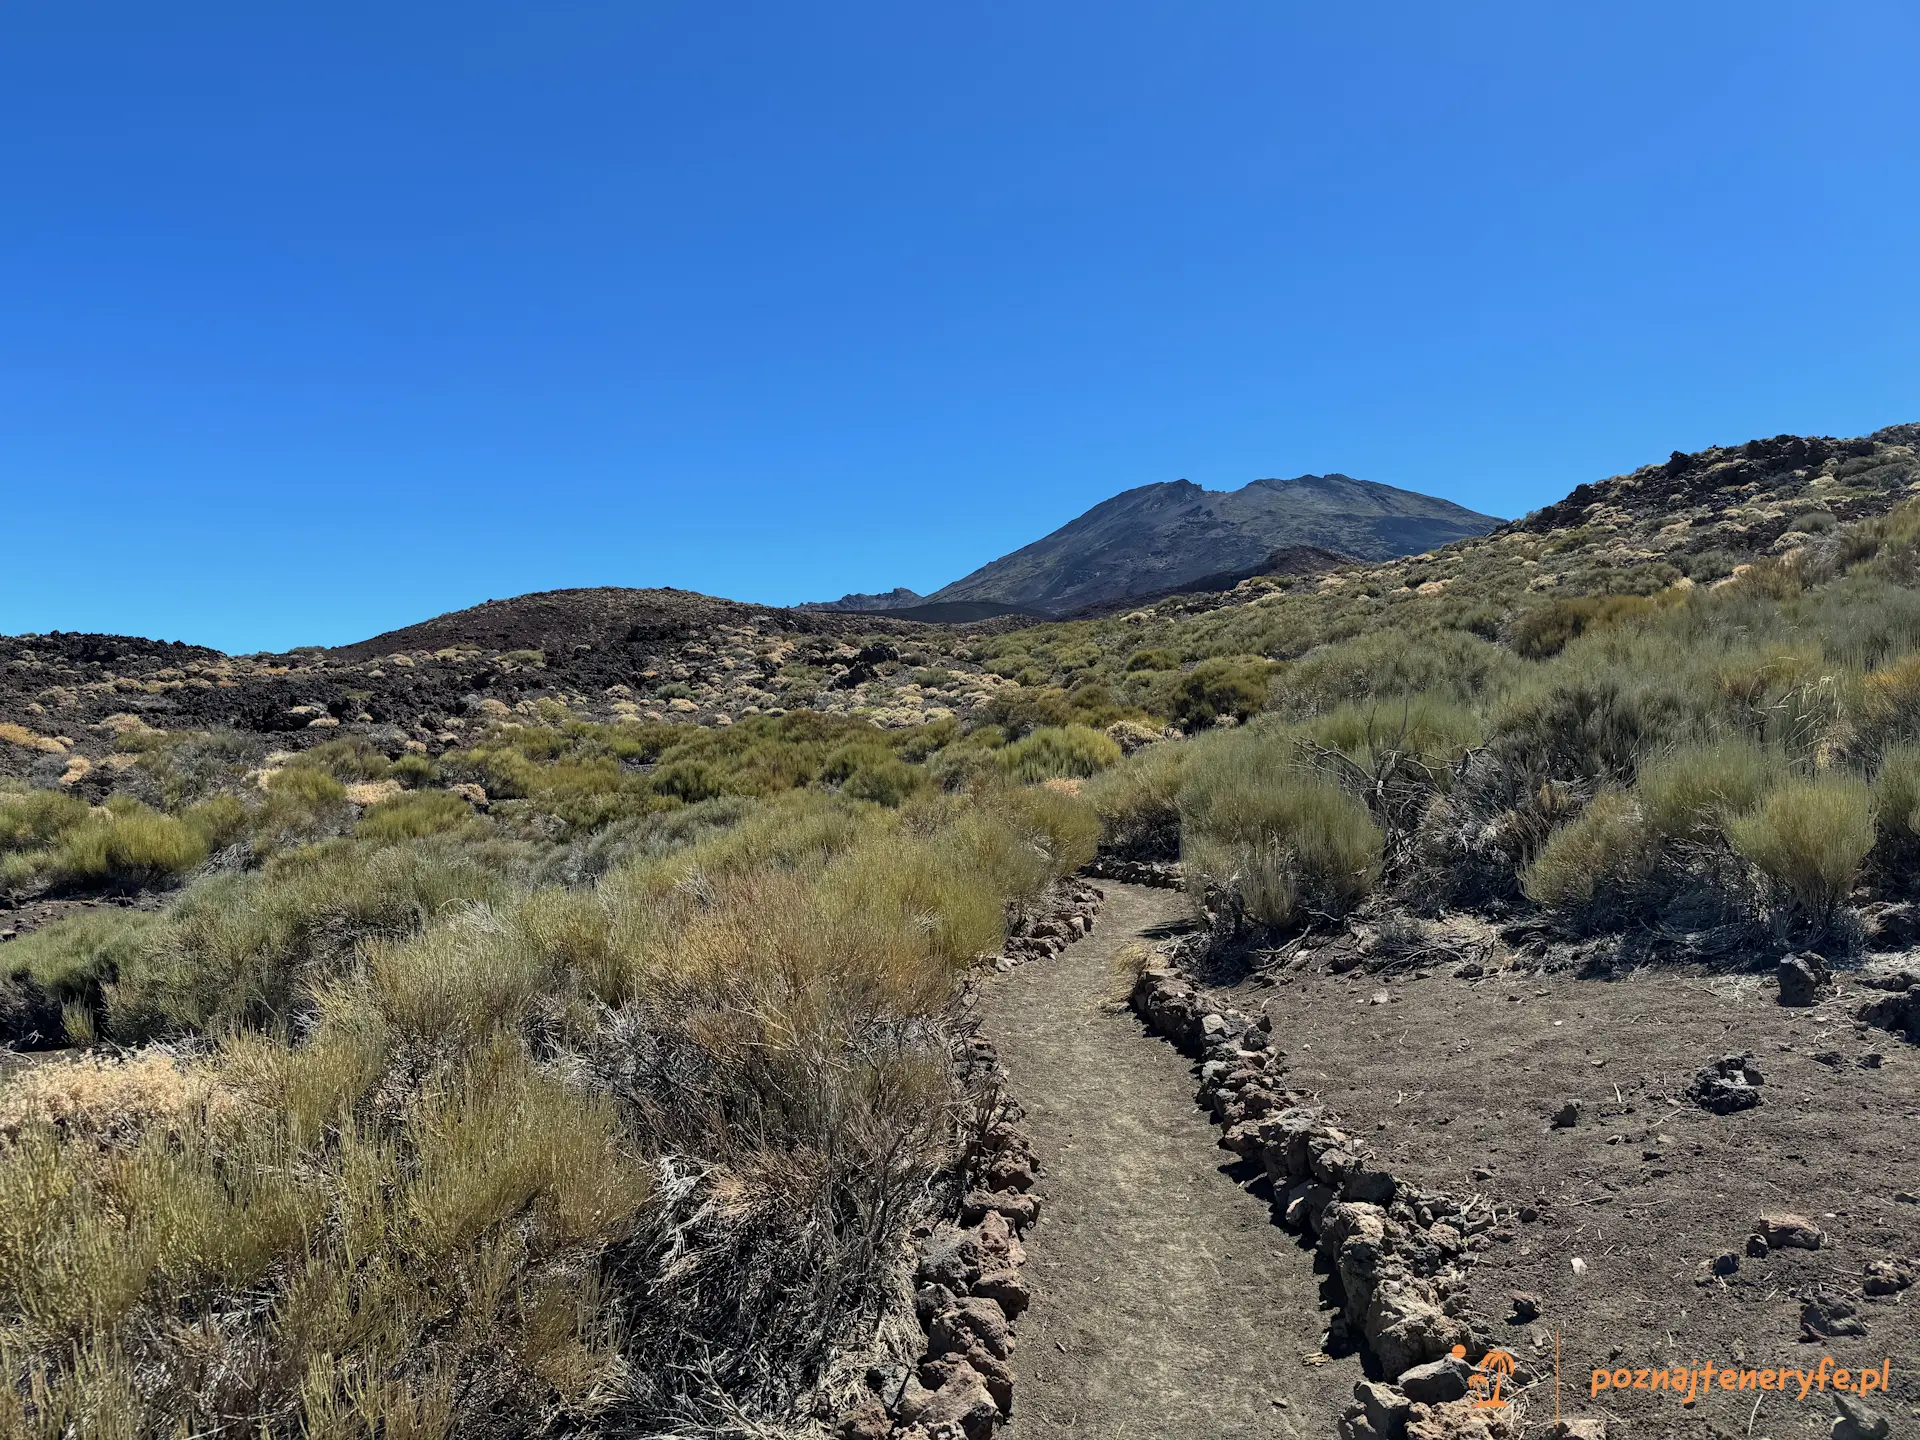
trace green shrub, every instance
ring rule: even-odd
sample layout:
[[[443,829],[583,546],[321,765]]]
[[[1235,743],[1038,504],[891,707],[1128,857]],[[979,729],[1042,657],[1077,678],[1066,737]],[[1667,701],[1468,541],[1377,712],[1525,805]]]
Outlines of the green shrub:
[[[1559,653],[1568,643],[1589,631],[1657,614],[1665,607],[1681,602],[1687,592],[1675,590],[1652,596],[1628,595],[1592,595],[1558,598],[1520,613],[1512,625],[1512,648],[1523,657],[1539,660]]]
[[[1722,833],[1728,819],[1751,812],[1786,773],[1783,762],[1750,741],[1730,740],[1707,746],[1687,746],[1665,753],[1645,764],[1634,793],[1653,833],[1668,839],[1697,838]]]
[[[17,793],[0,793],[0,854],[31,852],[48,848],[70,831],[88,820],[91,808],[82,800],[62,791],[30,790]]]
[[[1482,739],[1483,723],[1472,711],[1438,696],[1422,695],[1367,704],[1348,704],[1303,723],[1300,728],[1308,738],[1325,747],[1353,756],[1395,750],[1419,756],[1439,765],[1449,762]]]
[[[210,876],[191,887],[174,904],[138,956],[107,989],[107,1032],[128,1043],[163,1035],[282,1023],[311,1006],[317,986],[349,961],[362,940],[410,934],[452,904],[495,897],[505,891],[504,877],[469,857],[407,845],[374,848],[338,841],[283,854],[258,874]]]
[[[871,801],[891,807],[897,806],[926,784],[925,773],[909,765],[877,740],[860,740],[841,746],[828,757],[820,773],[824,782],[837,785],[849,797]]]
[[[265,801],[253,820],[256,845],[265,852],[300,844],[340,832],[351,821],[352,809],[346,798],[345,786],[324,769],[292,765],[269,772],[264,783]]]
[[[1182,798],[1182,855],[1191,875],[1237,888],[1254,919],[1275,926],[1291,923],[1300,904],[1333,914],[1349,910],[1372,891],[1380,875],[1384,835],[1364,804],[1331,783],[1300,773],[1288,759],[1289,737],[1250,733],[1217,745],[1188,764]]]
[[[1133,858],[1170,860],[1178,857],[1180,844],[1180,795],[1185,765],[1201,745],[1200,741],[1151,744],[1090,780],[1081,795],[1101,820],[1101,844],[1118,854]]]
[[[311,768],[321,770],[344,783],[380,781],[389,777],[392,767],[386,756],[369,741],[362,736],[348,736],[325,742],[301,753],[288,763],[287,769]]]
[[[1094,859],[1100,835],[1100,820],[1090,805],[1063,789],[1043,784],[999,792],[995,805],[1011,815],[1016,826],[1038,843],[1056,873],[1070,873]]]
[[[1266,703],[1272,664],[1257,657],[1208,659],[1199,663],[1178,682],[1172,693],[1172,715],[1186,730],[1200,729],[1225,716],[1242,721],[1259,712]]]
[[[196,835],[209,853],[220,850],[241,840],[253,819],[244,803],[232,794],[217,794],[187,808],[180,816],[183,823]]]
[[[1873,795],[1866,783],[1853,776],[1829,775],[1810,780],[1791,780],[1775,788],[1755,812],[1729,821],[1727,835],[1736,850],[1785,891],[1802,914],[1820,926],[1826,924],[1852,888],[1876,837]]]
[[[44,994],[59,1002],[72,1000],[97,1001],[101,986],[115,977],[135,956],[157,917],[145,912],[115,908],[90,909],[49,923],[0,949],[0,972],[29,978]]]
[[[1136,651],[1128,659],[1124,668],[1129,673],[1148,671],[1156,672],[1177,670],[1180,666],[1180,656],[1170,649],[1154,648]]]
[[[1052,778],[1087,778],[1120,761],[1122,753],[1117,742],[1104,734],[1081,725],[1040,728],[998,752],[996,760],[1003,773],[1026,785]]]
[[[1284,713],[1301,716],[1319,714],[1349,702],[1377,701],[1382,714],[1396,708],[1386,702],[1423,694],[1436,703],[1468,703],[1506,686],[1519,667],[1510,652],[1461,628],[1417,634],[1385,626],[1334,644],[1321,645],[1288,666],[1275,682],[1275,706]]]
[[[156,812],[143,805],[115,797],[104,814],[91,814],[87,821],[67,832],[51,854],[48,869],[58,881],[68,884],[103,884],[132,890],[176,878],[204,861],[208,853],[207,837],[179,819]]]
[[[1523,893],[1536,902],[1582,923],[1615,918],[1632,903],[1634,889],[1648,878],[1658,857],[1658,840],[1632,799],[1618,791],[1606,791],[1595,797],[1572,821],[1553,832],[1523,877]]]
[[[1505,764],[1518,773],[1565,781],[1631,784],[1642,757],[1688,738],[1694,720],[1683,697],[1665,686],[1667,675],[1655,673],[1630,677],[1607,667],[1592,673],[1549,673],[1507,697],[1494,712],[1488,742]]]
[[[1920,741],[1920,655],[1906,655],[1866,675],[1860,682],[1860,731],[1868,749],[1875,751],[1891,745]]]
[[[1920,838],[1920,746],[1903,745],[1891,748],[1882,755],[1880,767],[1874,781],[1874,800],[1879,832],[1883,838],[1897,845],[1908,846]]]
[[[409,752],[393,762],[390,777],[407,789],[420,789],[438,783],[438,768],[428,756]]]
[[[405,792],[375,805],[368,810],[355,827],[355,836],[375,843],[389,844],[440,834],[470,833],[485,828],[466,800],[445,791],[432,790]]]

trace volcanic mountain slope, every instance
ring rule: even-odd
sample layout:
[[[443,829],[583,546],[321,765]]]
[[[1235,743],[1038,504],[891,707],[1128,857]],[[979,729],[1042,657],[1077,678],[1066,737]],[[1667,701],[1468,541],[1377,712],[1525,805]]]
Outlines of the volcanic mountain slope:
[[[1311,546],[1370,561],[1411,554],[1493,530],[1500,522],[1447,501],[1341,475],[1258,480],[1234,492],[1211,492],[1185,480],[1135,488],[1102,503],[1053,533],[937,591],[931,602],[995,601],[1036,614],[1059,615],[1205,585],[1226,572],[1254,573],[1276,548]]]
[[[437,751],[491,718],[559,711],[582,720],[659,719],[712,726],[797,709],[866,716],[887,727],[945,717],[1021,725],[1020,715],[1097,719],[1107,711],[1173,714],[1177,687],[1199,657],[1240,654],[1292,659],[1330,638],[1402,623],[1401,606],[1417,606],[1443,623],[1530,645],[1528,628],[1558,598],[1714,582],[1761,558],[1821,550],[1834,526],[1887,511],[1920,482],[1920,426],[1903,424],[1857,439],[1783,436],[1684,455],[1591,485],[1519,521],[1428,554],[1346,564],[1324,551],[1276,569],[1271,546],[1254,553],[1243,568],[1266,570],[1224,594],[1175,593],[1123,618],[1025,626],[1014,617],[954,628],[915,623],[897,613],[838,613],[753,606],[677,590],[576,589],[492,601],[345,647],[234,657],[201,647],[116,636],[57,634],[0,638],[0,774],[49,783],[111,757],[125,730],[241,730],[297,746],[358,730],[392,747],[409,740]],[[1129,509],[1165,520],[1184,512],[1196,531],[1222,524],[1197,486],[1153,486],[1119,497],[1074,524],[1107,513],[1117,538]],[[1198,581],[1232,581],[1217,551]],[[1346,493],[1334,488],[1287,481],[1297,495]]]
[[[299,746],[358,731],[395,750],[409,740],[437,751],[488,720],[553,714],[606,721],[654,719],[713,725],[796,708],[865,713],[888,725],[914,724],[966,709],[1003,681],[951,656],[945,632],[892,617],[824,614],[743,604],[683,591],[602,588],[543,592],[484,604],[334,650],[308,646],[285,654],[228,656],[204,647],[115,636],[63,633],[0,638],[0,775],[73,783],[102,760],[131,759],[126,732],[235,729]],[[935,667],[920,685],[914,677],[922,661]],[[87,783],[90,789],[109,779],[102,769]]]

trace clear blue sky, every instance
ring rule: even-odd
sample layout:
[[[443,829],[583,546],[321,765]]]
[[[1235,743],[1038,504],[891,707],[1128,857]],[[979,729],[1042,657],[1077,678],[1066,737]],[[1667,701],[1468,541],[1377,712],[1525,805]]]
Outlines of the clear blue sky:
[[[1127,487],[1181,477],[1223,489],[1260,477],[1336,469],[1513,515],[1670,451],[1785,431],[1851,434],[1920,416],[1920,19],[1911,4],[1294,5],[1271,0],[931,5],[889,3],[105,4],[66,0],[0,11],[0,632],[98,628],[251,649],[346,641],[495,596],[579,584],[672,585],[779,604],[901,584],[929,591]]]

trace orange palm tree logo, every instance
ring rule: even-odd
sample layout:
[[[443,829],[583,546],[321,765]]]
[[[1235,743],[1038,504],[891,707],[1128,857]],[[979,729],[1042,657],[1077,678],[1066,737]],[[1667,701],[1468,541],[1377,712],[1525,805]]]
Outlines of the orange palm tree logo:
[[[1508,1408],[1511,1403],[1502,1393],[1503,1383],[1513,1376],[1517,1363],[1514,1355],[1499,1349],[1491,1349],[1475,1367],[1468,1381],[1469,1387],[1475,1397],[1472,1408]],[[1464,1345],[1455,1345],[1452,1350],[1454,1357],[1464,1359],[1466,1353]]]

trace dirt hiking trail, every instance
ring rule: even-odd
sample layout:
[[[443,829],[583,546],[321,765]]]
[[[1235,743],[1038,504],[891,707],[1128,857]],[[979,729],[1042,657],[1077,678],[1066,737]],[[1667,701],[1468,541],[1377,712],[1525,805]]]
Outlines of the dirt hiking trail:
[[[1233,1177],[1248,1168],[1218,1146],[1212,1121],[1195,1105],[1195,1072],[1171,1046],[1149,1037],[1120,1002],[1126,986],[1115,957],[1184,918],[1184,900],[1176,893],[1101,881],[1106,897],[1092,934],[1051,959],[1025,965],[985,988],[983,1028],[996,1044],[1042,1161],[1043,1216],[1027,1242],[1034,1299],[1019,1328],[1015,1413],[1006,1433],[1014,1440],[1283,1437],[1324,1440],[1362,1373],[1353,1357],[1309,1366],[1302,1357],[1318,1351],[1326,1325],[1311,1257]]]

